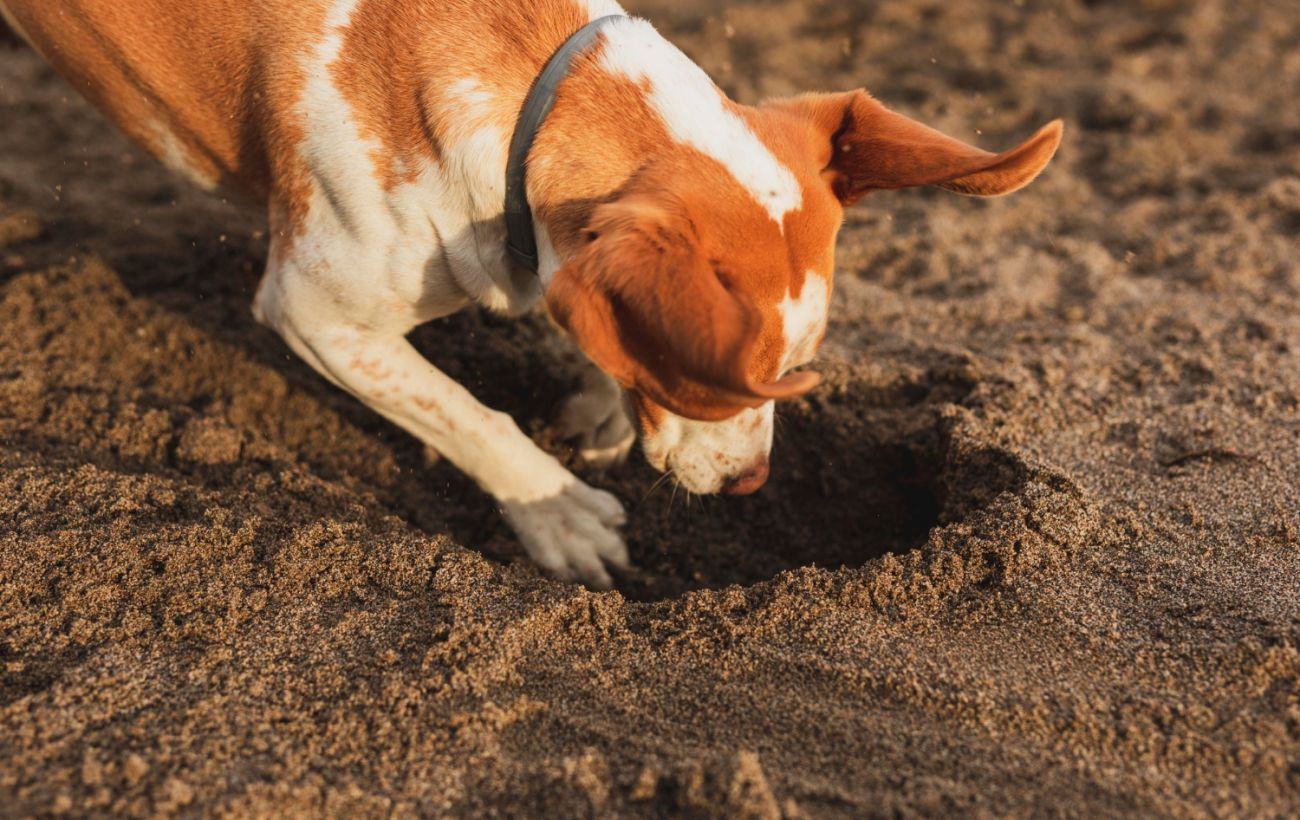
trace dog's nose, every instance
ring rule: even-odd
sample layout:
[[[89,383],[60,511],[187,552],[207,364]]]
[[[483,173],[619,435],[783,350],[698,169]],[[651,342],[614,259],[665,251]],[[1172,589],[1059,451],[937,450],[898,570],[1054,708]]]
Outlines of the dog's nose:
[[[728,480],[721,489],[723,493],[729,495],[748,495],[753,493],[763,486],[769,475],[769,461],[764,457],[739,474]]]

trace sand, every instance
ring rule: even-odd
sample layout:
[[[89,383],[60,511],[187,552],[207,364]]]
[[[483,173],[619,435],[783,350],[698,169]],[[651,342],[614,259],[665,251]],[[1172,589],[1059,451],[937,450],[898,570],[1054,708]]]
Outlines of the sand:
[[[892,106],[987,148],[1004,148],[1056,115],[1068,121],[1060,156],[1036,185],[1010,198],[981,202],[930,190],[873,195],[847,216],[820,389],[783,410],[770,485],[750,499],[675,497],[640,459],[608,475],[574,467],[628,503],[631,553],[641,569],[604,595],[543,578],[527,561],[486,498],[451,468],[312,373],[247,312],[267,246],[258,221],[177,181],[127,144],[26,49],[0,47],[0,814],[459,815],[831,817],[970,815],[1282,816],[1300,811],[1300,260],[1300,9],[1292,2],[667,2],[633,2],[739,99],[866,85]],[[568,461],[553,424],[573,377],[559,364],[542,317],[512,322],[470,312],[419,330],[415,340],[429,357]]]

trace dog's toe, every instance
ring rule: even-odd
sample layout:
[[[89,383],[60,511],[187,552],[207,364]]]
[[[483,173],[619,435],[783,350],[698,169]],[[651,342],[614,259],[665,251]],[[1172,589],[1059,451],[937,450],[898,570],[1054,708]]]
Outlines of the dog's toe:
[[[592,488],[584,484],[580,484],[576,492],[583,504],[592,510],[603,523],[610,527],[620,527],[626,523],[626,515],[622,502],[609,492]]]

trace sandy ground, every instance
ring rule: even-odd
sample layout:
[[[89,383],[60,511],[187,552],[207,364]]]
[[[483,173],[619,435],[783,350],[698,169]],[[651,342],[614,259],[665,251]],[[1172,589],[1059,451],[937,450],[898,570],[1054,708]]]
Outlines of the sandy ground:
[[[844,227],[823,388],[784,410],[771,484],[752,499],[674,499],[640,460],[610,475],[583,474],[626,500],[637,575],[602,595],[540,577],[482,496],[463,477],[310,372],[246,310],[266,249],[256,222],[174,180],[122,140],[27,50],[0,49],[0,814],[107,813],[580,816],[1293,815],[1300,810],[1300,382],[1300,6],[1277,2],[667,2],[631,2],[740,99],[866,85],[893,106],[988,148],[1004,147],[1058,114],[1069,124],[1059,159],[1030,190],[989,203],[928,191],[871,196]],[[556,362],[545,323],[466,314],[421,330],[416,341],[431,358],[567,459],[551,425],[572,380]]]

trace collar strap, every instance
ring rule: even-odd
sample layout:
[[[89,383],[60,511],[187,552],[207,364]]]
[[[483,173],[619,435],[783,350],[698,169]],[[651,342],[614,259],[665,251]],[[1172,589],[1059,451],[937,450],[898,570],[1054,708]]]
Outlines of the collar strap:
[[[505,217],[507,233],[507,249],[513,257],[535,273],[539,272],[539,261],[531,207],[527,201],[526,184],[526,162],[537,133],[554,106],[558,87],[567,76],[573,59],[591,45],[604,25],[625,15],[609,15],[590,22],[566,40],[549,60],[535,81],[521,110],[509,149],[505,194]]]

